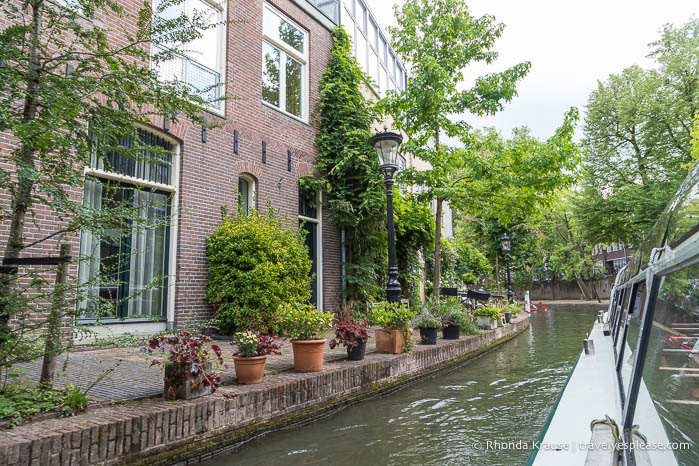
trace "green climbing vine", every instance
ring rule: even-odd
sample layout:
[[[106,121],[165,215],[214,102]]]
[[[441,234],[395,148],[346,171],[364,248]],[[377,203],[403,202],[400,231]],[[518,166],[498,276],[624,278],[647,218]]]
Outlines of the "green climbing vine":
[[[316,161],[315,180],[323,179],[329,210],[329,220],[345,233],[345,297],[351,301],[362,300],[382,294],[383,281],[386,260],[385,196],[383,180],[378,170],[378,163],[375,151],[368,141],[371,135],[371,124],[376,116],[372,105],[361,92],[361,87],[366,78],[352,54],[350,38],[341,26],[333,31],[332,58],[320,83],[320,98],[315,117],[319,130],[315,142],[319,152]],[[301,189],[317,188],[317,182],[308,177],[299,181]]]

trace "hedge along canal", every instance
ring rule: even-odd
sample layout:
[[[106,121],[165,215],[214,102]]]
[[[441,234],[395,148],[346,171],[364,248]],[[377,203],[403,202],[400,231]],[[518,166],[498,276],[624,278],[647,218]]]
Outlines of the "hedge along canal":
[[[542,311],[532,314],[530,327],[496,349],[446,371],[441,371],[392,393],[357,403],[311,424],[275,432],[242,445],[236,452],[212,459],[206,466],[220,466],[234,464],[316,464],[346,465],[369,464],[524,464],[529,456],[531,443],[535,441],[582,347],[582,340],[594,321],[597,309],[605,306],[555,306],[547,312]]]
[[[50,419],[23,425],[11,431],[0,432],[0,464],[14,465],[19,464],[173,464],[186,460],[203,461],[223,452],[240,441],[263,431],[277,428],[314,417],[354,401],[395,387],[475,356],[505,342],[526,329],[529,324],[528,316],[521,316],[511,325],[454,341],[440,340],[437,346],[417,346],[409,355],[369,354],[364,361],[354,362],[341,361],[328,363],[322,373],[301,374],[289,371],[266,377],[261,384],[249,386],[231,385],[221,387],[215,394],[188,401],[172,401],[156,398],[126,405],[97,408],[72,418]]]

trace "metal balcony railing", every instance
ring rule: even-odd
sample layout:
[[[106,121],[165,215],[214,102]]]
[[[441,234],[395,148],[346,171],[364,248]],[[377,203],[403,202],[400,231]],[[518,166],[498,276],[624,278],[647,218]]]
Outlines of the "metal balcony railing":
[[[178,80],[189,84],[198,95],[209,102],[210,107],[217,110],[221,110],[222,105],[222,101],[217,101],[221,96],[222,92],[221,77],[221,73],[218,72],[198,63],[192,59],[181,55],[176,55],[173,59],[159,63],[157,66],[157,71],[160,78],[167,81]],[[165,47],[153,46],[154,54],[166,51]]]

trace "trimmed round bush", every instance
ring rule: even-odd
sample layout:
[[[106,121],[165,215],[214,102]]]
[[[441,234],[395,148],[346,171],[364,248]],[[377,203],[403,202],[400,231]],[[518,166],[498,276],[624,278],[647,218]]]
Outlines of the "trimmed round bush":
[[[296,230],[291,222],[278,217],[275,211],[270,209],[265,215],[254,211],[246,215],[227,216],[207,240],[206,249],[209,266],[209,276],[206,299],[216,307],[222,333],[231,334],[238,329],[255,329],[265,333],[273,333],[278,330],[280,306],[284,303],[307,302],[311,295],[311,262],[304,240],[306,232],[302,229]]]

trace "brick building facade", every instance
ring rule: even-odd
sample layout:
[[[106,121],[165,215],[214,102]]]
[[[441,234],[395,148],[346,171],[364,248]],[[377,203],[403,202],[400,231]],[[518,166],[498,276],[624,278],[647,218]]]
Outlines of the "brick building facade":
[[[221,206],[236,210],[239,190],[243,190],[246,203],[264,210],[268,204],[293,220],[300,216],[298,178],[312,172],[315,157],[313,112],[319,97],[319,83],[331,56],[331,30],[339,20],[339,2],[329,7],[304,0],[233,0],[227,3],[214,0],[187,0],[182,8],[209,8],[217,20],[230,19],[230,24],[221,26],[208,35],[200,56],[187,58],[160,72],[167,80],[173,70],[179,80],[226,82],[225,93],[231,99],[210,110],[206,120],[223,125],[205,130],[198,124],[182,120],[175,123],[161,117],[140,130],[142,134],[174,149],[177,154],[169,170],[156,176],[146,161],[144,172],[126,167],[117,173],[105,171],[99,164],[86,168],[87,175],[99,181],[72,195],[87,202],[106,196],[99,184],[116,183],[145,187],[168,197],[175,216],[170,226],[142,238],[144,249],[156,257],[145,259],[151,275],[141,277],[141,284],[159,272],[168,277],[168,285],[161,290],[117,308],[120,317],[95,330],[100,334],[148,333],[179,325],[191,315],[198,319],[211,318],[214,309],[204,300],[208,275],[205,253],[205,240],[221,221]],[[341,303],[342,273],[341,234],[328,220],[328,211],[322,204],[312,215],[304,209],[304,219],[315,236],[311,248],[318,280],[314,298],[322,309],[330,312]],[[61,228],[49,209],[38,208],[34,223],[29,220],[24,233],[28,243]],[[68,238],[74,253],[89,254],[106,246],[82,234]],[[57,241],[49,240],[22,252],[23,257],[56,255]],[[10,133],[1,133],[0,150],[11,152],[17,145]],[[9,226],[6,221],[0,224],[0,248],[5,248]],[[73,264],[68,272],[78,281],[85,271]],[[0,192],[3,214],[10,209],[8,194]],[[56,0],[52,7],[70,7],[70,0]],[[0,28],[9,26],[7,19],[0,19]],[[272,70],[261,65],[271,62],[276,67]],[[133,1],[134,12],[143,5]],[[139,284],[129,283],[129,289],[138,288]],[[14,168],[8,165],[1,168],[10,172]],[[98,289],[100,296],[110,290]],[[115,32],[114,41],[121,40]]]

